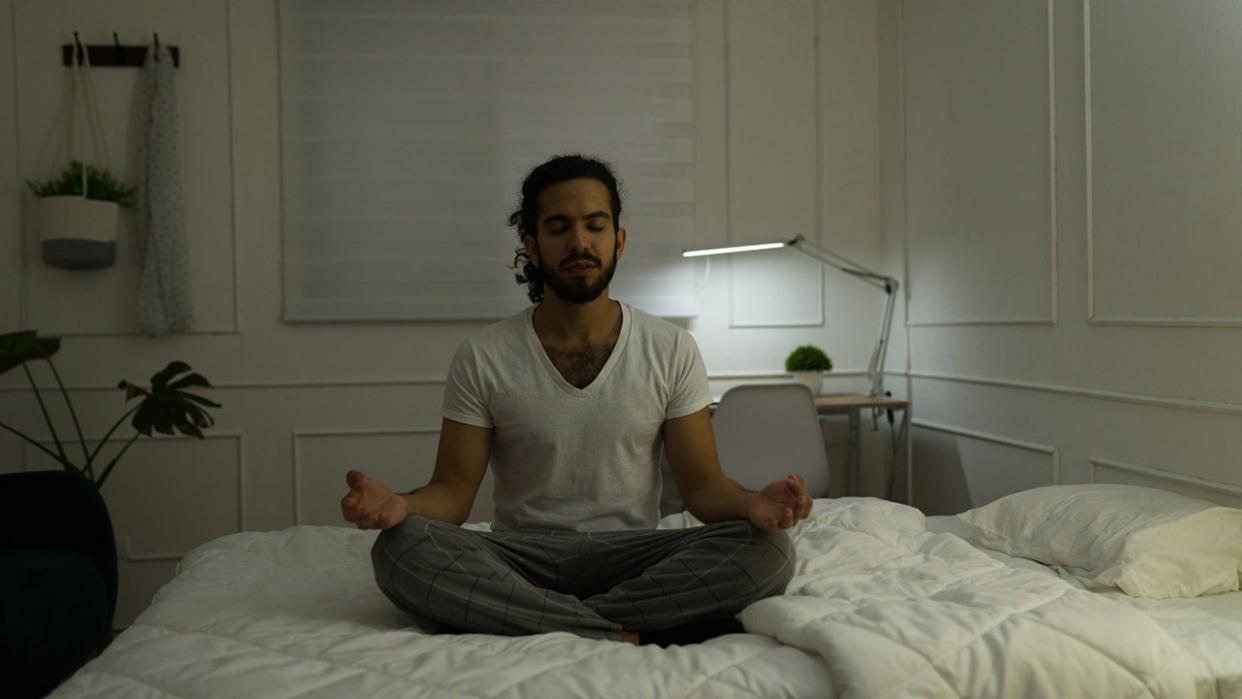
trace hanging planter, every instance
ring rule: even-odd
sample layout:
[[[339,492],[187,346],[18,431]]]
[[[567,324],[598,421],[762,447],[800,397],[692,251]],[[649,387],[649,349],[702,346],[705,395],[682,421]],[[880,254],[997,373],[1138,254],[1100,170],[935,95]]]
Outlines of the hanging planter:
[[[74,160],[58,178],[42,183],[26,180],[37,198],[34,208],[34,226],[39,235],[43,260],[48,265],[69,269],[96,269],[111,266],[115,261],[120,207],[134,205],[135,189],[121,184],[107,171],[98,169]]]
[[[35,218],[41,241],[42,258],[47,265],[69,269],[95,269],[113,266],[116,258],[116,239],[120,207],[115,203],[70,196],[42,198],[36,205]]]
[[[38,199],[33,208],[33,226],[39,237],[43,260],[48,265],[68,269],[99,269],[115,264],[120,207],[135,206],[136,188],[123,185],[103,164],[96,168],[76,158],[75,132],[79,119],[84,119],[100,163],[106,163],[108,159],[104,134],[89,69],[89,53],[76,51],[68,100],[68,116],[66,140],[70,162],[58,175],[46,181],[25,180]]]

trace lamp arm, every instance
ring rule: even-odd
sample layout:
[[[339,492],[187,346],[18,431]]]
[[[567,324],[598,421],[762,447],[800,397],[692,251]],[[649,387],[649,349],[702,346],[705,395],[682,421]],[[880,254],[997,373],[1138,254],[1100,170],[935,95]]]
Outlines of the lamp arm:
[[[885,286],[887,297],[881,331],[868,366],[868,377],[870,381],[870,395],[875,396],[884,395],[883,382],[884,368],[893,312],[898,290],[900,285],[896,280],[892,280],[890,284]]]
[[[892,316],[898,290],[901,286],[896,278],[875,272],[841,256],[823,249],[807,241],[804,236],[798,234],[788,245],[817,260],[885,291],[887,296],[886,304],[880,330],[880,334],[869,361],[867,373],[870,384],[870,394],[874,396],[883,395],[883,372],[891,326]]]
[[[804,236],[799,235],[787,244],[809,256],[814,258],[827,265],[858,278],[880,289],[886,289],[888,284],[896,284],[896,279],[873,271],[841,256],[819,247],[806,240]]]

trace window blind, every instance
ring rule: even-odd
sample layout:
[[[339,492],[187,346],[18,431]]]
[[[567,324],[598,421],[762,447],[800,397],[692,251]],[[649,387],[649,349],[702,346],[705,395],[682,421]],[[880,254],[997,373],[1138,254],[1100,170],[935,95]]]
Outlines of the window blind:
[[[678,256],[694,240],[692,23],[690,0],[364,0],[281,0],[280,23],[284,318],[289,322],[504,318],[528,305],[525,286],[514,282],[513,256],[520,243],[507,218],[517,207],[521,180],[533,165],[564,152],[591,154],[609,162],[620,179],[628,244],[612,285],[612,296],[664,318],[696,315],[693,267]]]

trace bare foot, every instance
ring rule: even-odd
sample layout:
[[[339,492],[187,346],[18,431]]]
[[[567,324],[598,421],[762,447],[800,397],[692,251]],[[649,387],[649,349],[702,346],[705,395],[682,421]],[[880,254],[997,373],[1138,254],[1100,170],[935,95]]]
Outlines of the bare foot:
[[[619,634],[619,639],[634,645],[639,645],[639,637],[638,633],[621,631]]]

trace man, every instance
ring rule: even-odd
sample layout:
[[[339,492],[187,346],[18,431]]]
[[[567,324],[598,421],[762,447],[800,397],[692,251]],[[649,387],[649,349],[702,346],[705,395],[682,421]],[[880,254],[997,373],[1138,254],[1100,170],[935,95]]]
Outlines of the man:
[[[356,470],[346,474],[350,491],[341,502],[344,518],[360,528],[382,528],[372,553],[377,584],[395,605],[424,620],[429,618],[459,630],[511,635],[563,630],[590,637],[662,643],[685,642],[740,628],[732,616],[753,601],[782,592],[792,574],[793,552],[784,530],[809,513],[812,504],[800,476],[792,475],[753,494],[721,474],[708,408],[711,402],[704,365],[691,335],[677,326],[610,299],[607,290],[626,245],[617,180],[604,163],[580,156],[561,156],[534,168],[523,182],[520,208],[511,218],[523,245],[517,256],[533,307],[467,338],[452,361],[445,389],[442,428],[433,476],[425,487],[400,495]],[[686,508],[708,526],[655,532],[660,494],[659,458],[662,444]],[[491,533],[461,530],[490,460],[495,478],[495,523]]]

